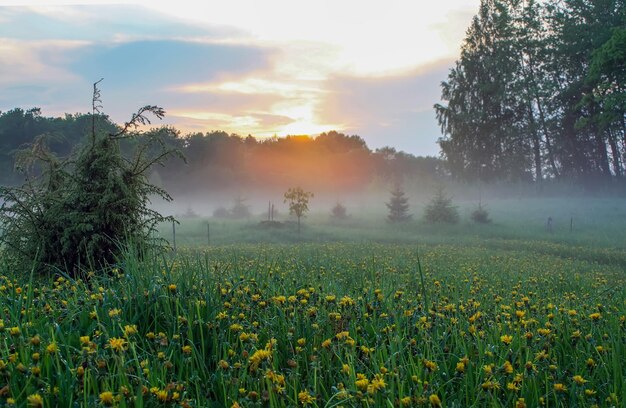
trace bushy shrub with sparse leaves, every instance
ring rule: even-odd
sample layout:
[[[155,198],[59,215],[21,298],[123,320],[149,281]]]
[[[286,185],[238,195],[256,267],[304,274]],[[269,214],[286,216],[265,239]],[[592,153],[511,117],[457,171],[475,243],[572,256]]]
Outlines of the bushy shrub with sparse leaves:
[[[159,130],[142,133],[136,132],[137,126],[151,123],[146,114],[152,114],[160,119],[164,114],[163,108],[155,106],[146,106],[138,110],[124,126],[113,133],[99,130],[97,124],[99,113],[99,93],[96,82],[94,91],[91,133],[82,146],[67,158],[58,158],[47,149],[45,134],[17,153],[16,161],[26,176],[26,183],[18,187],[0,187],[0,201],[4,201],[0,209],[0,241],[5,248],[4,255],[17,264],[34,265],[37,270],[60,270],[76,276],[87,268],[100,268],[114,263],[120,252],[130,244],[142,247],[153,242],[150,237],[157,223],[174,220],[170,217],[164,217],[149,207],[151,196],[171,200],[167,192],[148,181],[149,169],[176,152],[163,144]],[[130,155],[121,154],[120,141],[135,138],[135,153]]]

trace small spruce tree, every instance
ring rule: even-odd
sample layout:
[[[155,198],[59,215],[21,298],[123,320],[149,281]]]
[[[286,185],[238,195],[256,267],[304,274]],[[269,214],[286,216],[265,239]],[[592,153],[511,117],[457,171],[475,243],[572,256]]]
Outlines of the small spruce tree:
[[[230,213],[231,217],[235,219],[241,219],[250,217],[250,213],[249,206],[245,203],[247,199],[240,197],[242,196],[237,196],[234,201],[233,207],[231,208]]]
[[[393,223],[405,222],[409,221],[412,217],[412,215],[408,213],[409,207],[408,198],[406,197],[404,192],[401,188],[399,183],[396,183],[393,190],[391,192],[391,196],[390,200],[386,205],[389,210],[389,213],[387,217],[387,221]]]
[[[452,205],[452,199],[445,194],[443,187],[439,187],[435,195],[425,209],[424,220],[429,223],[446,223],[453,224],[458,223],[459,219],[458,209]]]

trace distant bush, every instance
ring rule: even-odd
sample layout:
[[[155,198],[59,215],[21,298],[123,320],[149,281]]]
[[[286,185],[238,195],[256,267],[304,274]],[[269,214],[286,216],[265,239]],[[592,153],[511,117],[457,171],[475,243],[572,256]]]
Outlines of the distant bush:
[[[425,209],[424,220],[429,223],[444,223],[453,224],[458,223],[459,219],[458,209],[452,205],[452,199],[444,194],[444,189],[440,187],[435,195]]]
[[[347,210],[345,206],[341,203],[337,202],[335,206],[332,208],[331,213],[331,218],[332,218],[336,220],[342,220],[348,218]]]
[[[216,218],[228,218],[230,217],[230,213],[229,210],[224,207],[219,207],[213,211],[213,217]]]
[[[482,204],[479,204],[477,208],[472,212],[471,217],[472,221],[476,222],[477,223],[486,224],[491,222],[491,219],[489,219],[489,214],[488,212]]]

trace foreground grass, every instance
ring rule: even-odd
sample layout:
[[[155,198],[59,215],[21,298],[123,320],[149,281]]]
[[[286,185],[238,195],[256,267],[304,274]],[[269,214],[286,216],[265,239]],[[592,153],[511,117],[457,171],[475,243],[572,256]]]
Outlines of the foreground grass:
[[[0,404],[23,406],[192,406],[196,407],[403,406],[623,406],[626,393],[626,276],[621,265],[535,251],[531,241],[516,248],[464,248],[453,245],[420,246],[420,258],[414,245],[359,244],[243,245],[180,251],[173,261],[166,253],[140,261],[131,255],[112,277],[94,277],[89,285],[63,277],[29,280],[23,272],[4,269],[0,284],[0,306],[4,312],[0,335]]]

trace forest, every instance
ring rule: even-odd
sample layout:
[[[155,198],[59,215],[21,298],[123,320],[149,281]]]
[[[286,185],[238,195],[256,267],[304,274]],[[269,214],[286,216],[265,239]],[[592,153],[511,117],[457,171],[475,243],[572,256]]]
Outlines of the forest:
[[[371,151],[361,137],[332,131],[315,137],[305,136],[292,136],[259,140],[251,136],[244,137],[220,131],[213,131],[183,135],[173,127],[153,128],[147,135],[156,133],[167,146],[181,150],[187,162],[177,158],[170,158],[163,167],[154,168],[153,177],[171,193],[187,193],[199,190],[207,191],[226,190],[234,188],[274,190],[301,183],[317,191],[357,191],[377,182],[384,183],[406,177],[418,177],[432,179],[444,177],[445,169],[442,160],[432,157],[417,157],[389,147]],[[17,108],[0,114],[0,184],[12,185],[21,182],[23,175],[15,169],[15,153],[33,141],[38,135],[44,135],[47,146],[54,153],[60,156],[66,156],[81,143],[92,126],[91,114],[67,114],[63,117],[44,117],[39,109],[24,110]],[[102,131],[113,132],[118,126],[105,116],[100,116],[97,122]],[[140,136],[131,141],[122,141],[121,150],[131,151],[145,136]]]
[[[435,104],[437,118],[444,134],[439,143],[448,168],[455,177],[463,179],[540,181],[546,179],[562,179],[588,184],[622,178],[626,169],[626,3],[622,0],[583,0],[551,1],[483,0],[462,42],[460,57],[441,86],[442,103]]]

